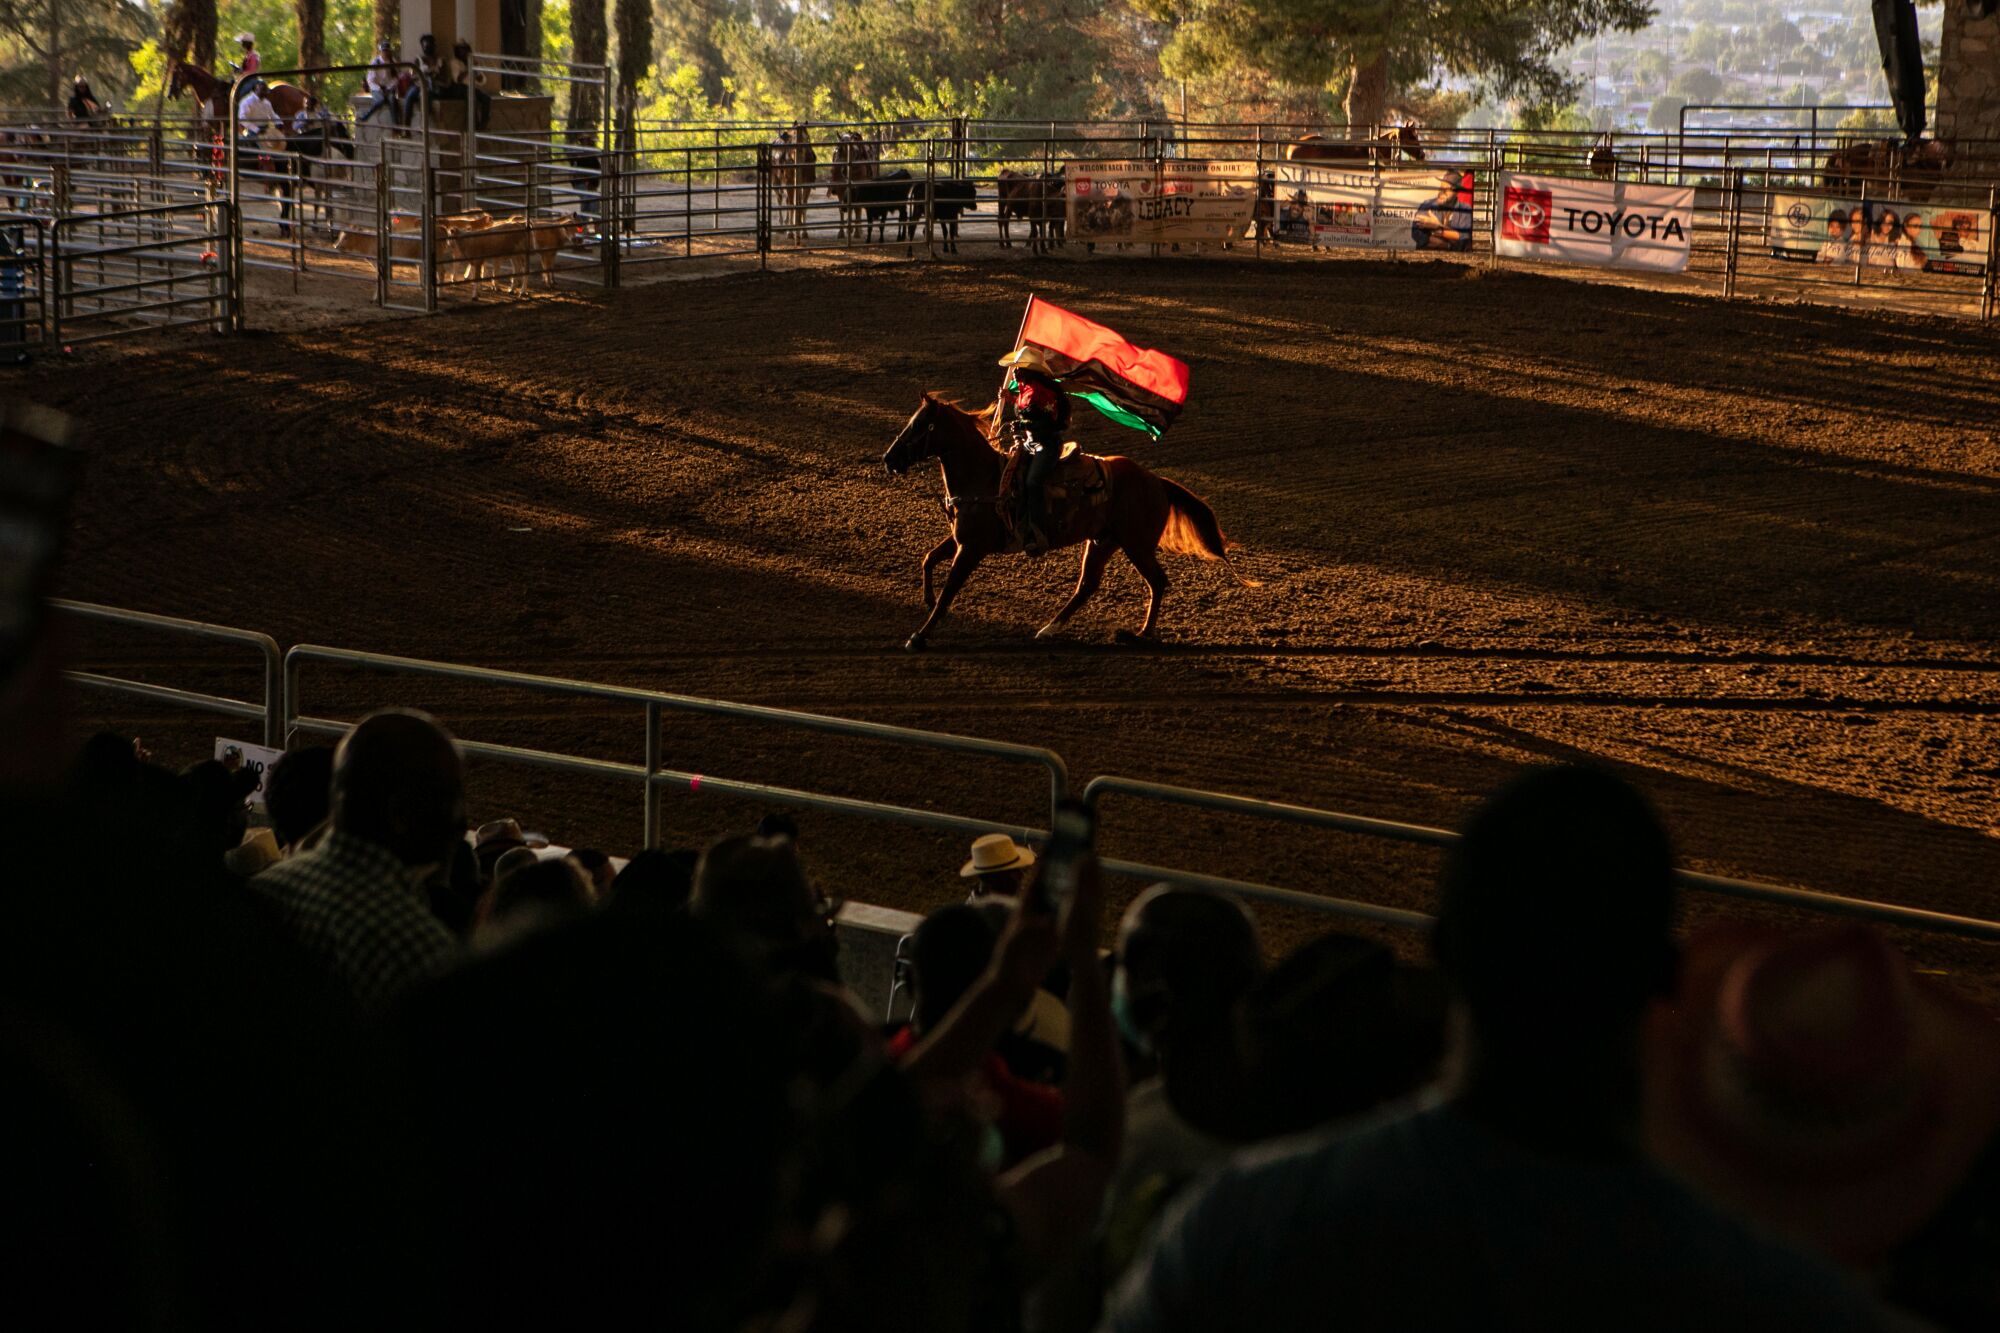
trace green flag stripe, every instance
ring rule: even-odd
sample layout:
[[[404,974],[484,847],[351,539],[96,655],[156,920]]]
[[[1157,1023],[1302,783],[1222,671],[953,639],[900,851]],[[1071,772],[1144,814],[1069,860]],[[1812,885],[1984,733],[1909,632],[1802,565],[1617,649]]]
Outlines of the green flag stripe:
[[[1115,423],[1147,433],[1150,438],[1158,438],[1161,433],[1158,427],[1101,392],[1095,391],[1082,391],[1074,395]]]

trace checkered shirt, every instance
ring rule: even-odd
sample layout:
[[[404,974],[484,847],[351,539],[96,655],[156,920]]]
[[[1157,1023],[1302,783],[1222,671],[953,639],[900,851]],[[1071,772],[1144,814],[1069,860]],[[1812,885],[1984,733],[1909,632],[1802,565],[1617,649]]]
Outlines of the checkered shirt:
[[[400,993],[443,969],[457,952],[457,940],[431,913],[408,869],[386,848],[354,836],[334,831],[315,849],[267,869],[251,881],[275,906],[294,934],[346,986],[366,1013],[378,1013]]]

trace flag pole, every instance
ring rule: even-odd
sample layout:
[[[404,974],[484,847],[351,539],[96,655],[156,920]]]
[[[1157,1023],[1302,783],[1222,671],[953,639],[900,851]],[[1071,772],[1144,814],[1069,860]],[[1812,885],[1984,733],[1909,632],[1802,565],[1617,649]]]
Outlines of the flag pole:
[[[996,395],[993,430],[993,440],[997,443],[1000,438],[1000,429],[1007,406],[1006,396],[1004,391],[1008,378],[1012,373],[1012,367],[1003,368],[1000,390]],[[1036,297],[1031,293],[1024,308],[1017,334],[1013,344],[1010,348],[1010,355],[1021,347],[1022,339],[1031,309]]]

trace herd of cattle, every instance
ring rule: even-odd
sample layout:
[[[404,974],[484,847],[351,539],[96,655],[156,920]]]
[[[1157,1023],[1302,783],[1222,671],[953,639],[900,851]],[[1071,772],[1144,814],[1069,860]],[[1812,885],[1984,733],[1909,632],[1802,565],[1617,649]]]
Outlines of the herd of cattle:
[[[781,131],[770,152],[776,198],[774,226],[802,239],[808,231],[812,195],[822,186],[837,206],[837,234],[842,240],[909,242],[926,219],[936,226],[945,252],[956,253],[962,214],[980,206],[976,181],[958,176],[920,180],[905,167],[883,168],[883,144],[852,130],[839,132],[831,142],[823,183],[817,150],[803,124]],[[1013,222],[1026,223],[1030,248],[1037,253],[1065,242],[1066,174],[1062,166],[1039,174],[1000,169],[995,180],[1000,244],[1011,247]]]
[[[545,286],[553,287],[557,254],[574,239],[579,221],[574,215],[495,217],[483,210],[442,215],[434,220],[435,255],[440,263],[463,265],[457,281],[470,283],[475,298],[488,274],[503,278],[505,286],[525,292],[532,269],[539,269]],[[413,217],[392,217],[389,250],[393,259],[414,260],[421,256],[421,221]],[[342,252],[375,255],[378,243],[374,232],[342,232],[335,247]]]

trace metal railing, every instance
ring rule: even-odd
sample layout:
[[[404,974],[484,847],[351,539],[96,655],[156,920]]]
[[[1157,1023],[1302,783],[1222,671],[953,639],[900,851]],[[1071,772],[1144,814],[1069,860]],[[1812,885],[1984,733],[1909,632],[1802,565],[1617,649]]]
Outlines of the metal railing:
[[[460,740],[468,755],[641,784],[645,796],[644,846],[658,845],[660,796],[666,789],[735,797],[962,833],[1005,832],[1020,838],[1045,839],[1047,831],[987,819],[672,769],[662,766],[660,719],[664,712],[691,713],[801,729],[1040,767],[1049,775],[1049,812],[1068,792],[1067,768],[1060,756],[1043,748],[685,695],[301,644],[285,654],[281,733],[288,745],[293,732],[343,733],[352,722],[309,716],[301,711],[301,668],[316,663],[633,705],[644,712],[645,763],[638,765],[494,743]]]
[[[1082,798],[1096,806],[1107,796],[1118,795],[1431,847],[1450,847],[1460,835],[1450,830],[1103,774],[1085,786]],[[1682,870],[1675,877],[1683,889],[1897,926],[1988,941],[2000,941],[2000,922],[1778,885]],[[1103,868],[1119,873],[1203,887],[1227,889],[1250,898],[1337,915],[1414,927],[1427,927],[1433,919],[1424,914],[1140,863],[1106,860]]]
[[[107,675],[76,671],[67,673],[70,680],[88,687],[158,703],[260,722],[263,746],[277,747],[284,685],[281,652],[272,637],[261,633],[192,620],[116,608],[90,603],[56,599],[51,605],[79,619],[137,629],[162,631],[176,636],[243,645],[256,649],[263,663],[264,695],[262,704]]]
[[[1049,830],[966,815],[664,767],[660,718],[671,711],[798,729],[1038,767],[1047,774],[1050,817],[1069,789],[1068,768],[1061,756],[1046,748],[670,693],[310,645],[281,654],[273,638],[252,631],[80,602],[56,601],[54,606],[81,619],[255,647],[264,665],[263,704],[94,673],[71,671],[69,677],[82,685],[145,700],[261,722],[265,746],[288,746],[294,733],[338,735],[353,725],[350,721],[306,715],[301,708],[301,669],[317,664],[630,705],[642,712],[646,731],[643,765],[482,741],[459,741],[467,755],[631,783],[643,789],[645,846],[659,844],[659,797],[668,790],[732,797],[959,833],[1002,833],[1041,845]],[[1100,775],[1083,787],[1082,799],[1097,807],[1108,797],[1125,797],[1428,847],[1446,848],[1460,836],[1448,829],[1111,775]],[[1706,873],[1680,870],[1676,880],[1687,890],[1922,931],[2000,942],[2000,922]],[[1225,891],[1290,909],[1410,928],[1426,928],[1433,919],[1421,912],[1145,862],[1106,857],[1101,864],[1111,874]]]

